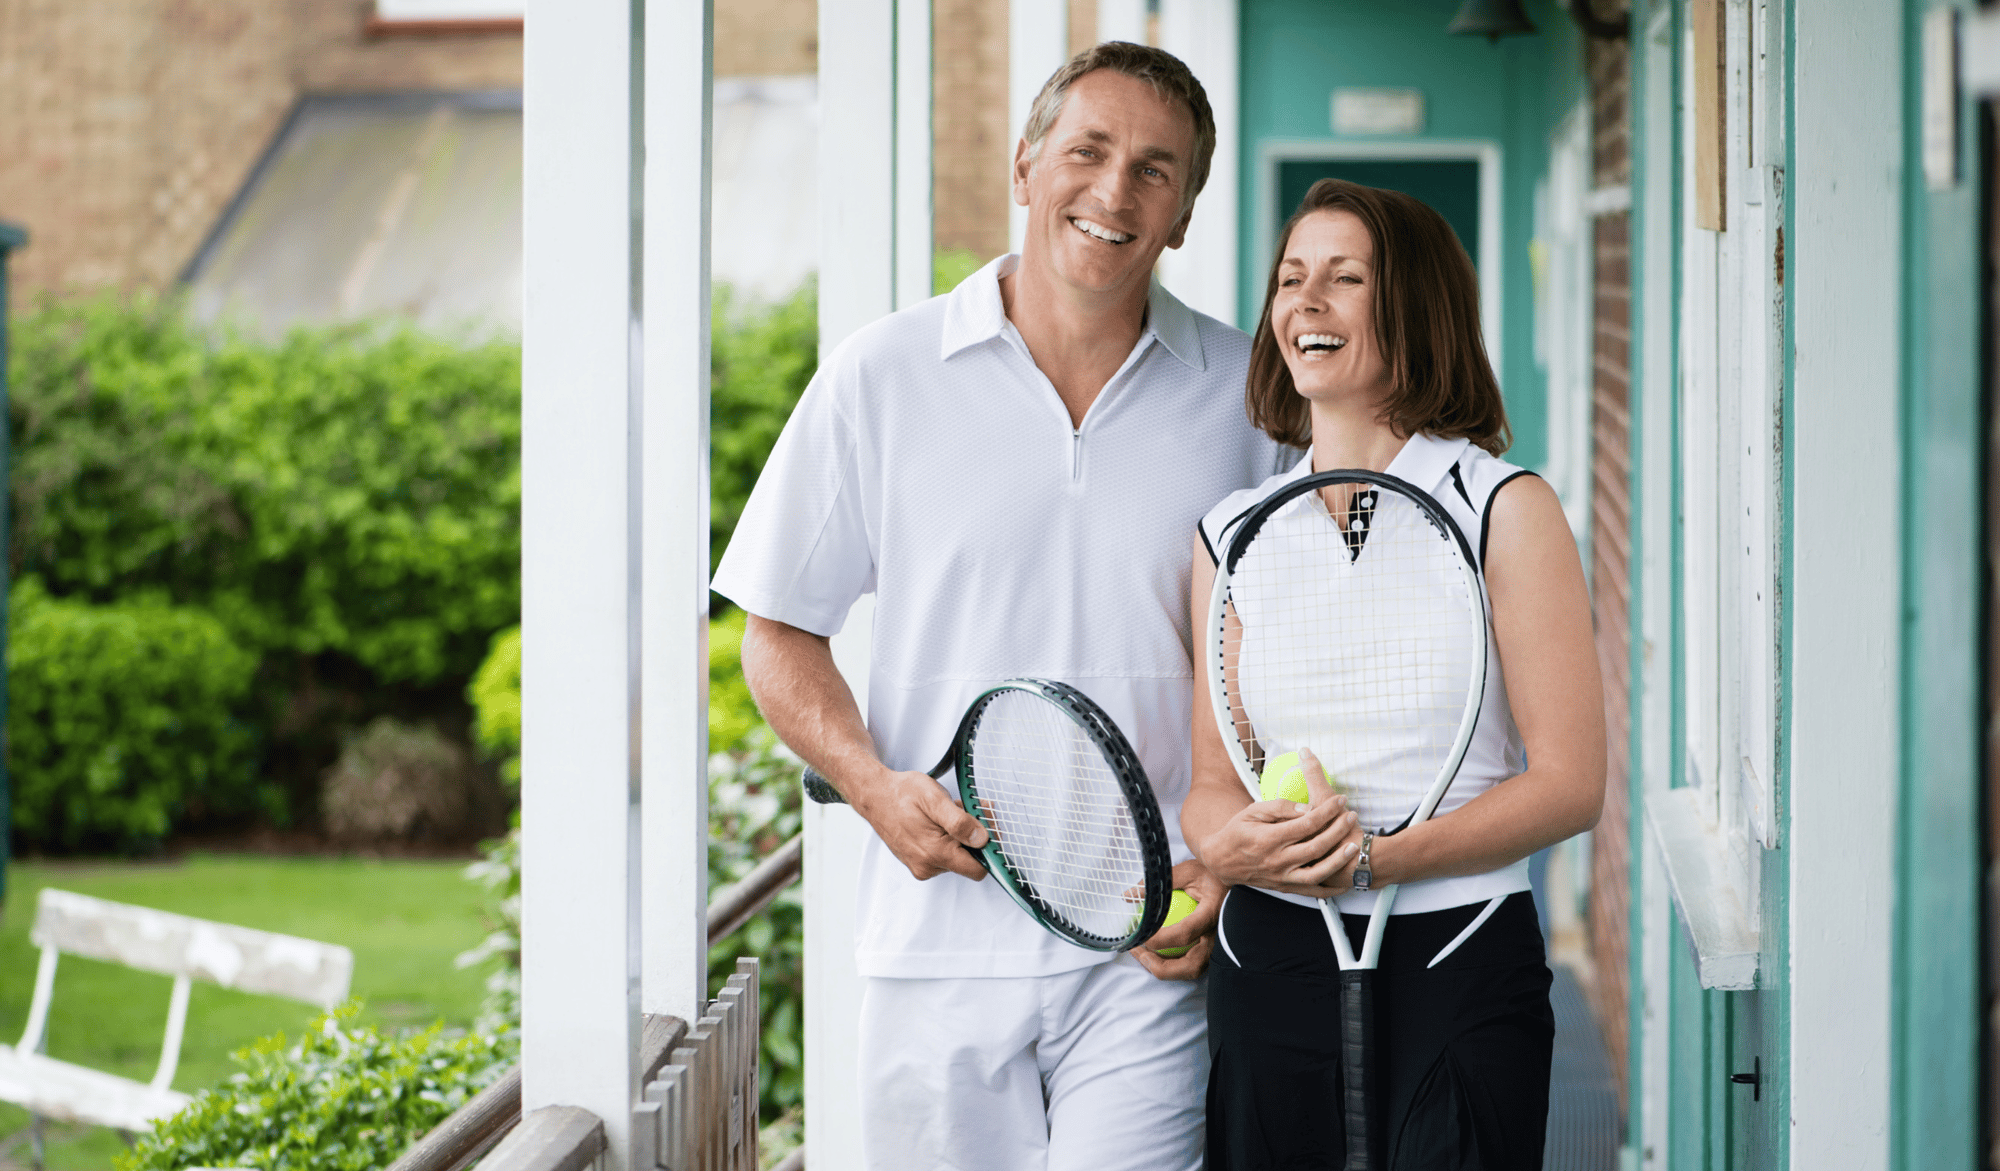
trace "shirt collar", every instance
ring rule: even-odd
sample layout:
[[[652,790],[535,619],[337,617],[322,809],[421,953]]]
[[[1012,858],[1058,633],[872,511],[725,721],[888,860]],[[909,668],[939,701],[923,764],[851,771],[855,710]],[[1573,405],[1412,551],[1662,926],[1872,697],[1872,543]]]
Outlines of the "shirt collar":
[[[1385,470],[1385,474],[1398,477],[1434,497],[1440,496],[1440,485],[1470,444],[1467,438],[1444,439],[1425,433],[1419,433],[1410,437]],[[1277,487],[1288,485],[1313,473],[1313,454],[1310,446],[1293,470],[1284,476]],[[1312,494],[1305,494],[1294,498],[1279,510],[1280,515],[1304,504]]]
[[[940,360],[948,360],[962,350],[1000,337],[1008,325],[998,281],[1017,270],[1020,258],[1014,253],[995,259],[966,279],[948,295],[941,343]],[[1147,322],[1136,347],[1142,349],[1155,338],[1177,359],[1195,371],[1205,371],[1205,357],[1195,314],[1153,278],[1149,292]]]

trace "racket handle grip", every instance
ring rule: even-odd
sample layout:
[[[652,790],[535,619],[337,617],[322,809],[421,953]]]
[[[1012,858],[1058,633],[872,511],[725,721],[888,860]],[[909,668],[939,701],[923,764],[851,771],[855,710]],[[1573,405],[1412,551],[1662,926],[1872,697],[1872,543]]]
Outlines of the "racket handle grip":
[[[1373,996],[1373,970],[1353,969],[1340,972],[1343,1094],[1343,1119],[1347,1150],[1346,1171],[1386,1171],[1385,1141],[1378,1104],[1383,1090],[1376,1076],[1376,1035]]]
[[[801,780],[805,794],[814,802],[820,804],[847,804],[846,800],[830,782],[810,766],[803,769]]]

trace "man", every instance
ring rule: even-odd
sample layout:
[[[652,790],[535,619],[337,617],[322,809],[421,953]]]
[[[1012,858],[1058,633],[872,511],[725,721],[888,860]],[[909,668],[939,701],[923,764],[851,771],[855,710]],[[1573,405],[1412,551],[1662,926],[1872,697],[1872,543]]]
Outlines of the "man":
[[[1221,891],[1179,841],[1178,807],[1190,784],[1189,550],[1195,523],[1218,500],[1291,462],[1244,417],[1248,337],[1191,311],[1150,280],[1160,251],[1181,244],[1215,144],[1214,122],[1200,85],[1177,58],[1144,46],[1109,42],[1081,54],[1052,76],[1035,103],[1013,166],[1013,195],[1031,217],[1021,254],[995,260],[951,293],[864,327],[828,356],[787,426],[754,492],[713,584],[750,614],[742,665],[756,700],[782,739],[835,784],[875,831],[862,867],[857,964],[865,982],[860,1070],[865,1154],[871,1168],[1167,1170],[1200,1166],[1206,1056],[1202,972]],[[949,743],[963,710],[988,684],[1024,674],[1069,682],[1102,705],[1130,739],[1158,793],[1176,857],[1175,883],[1204,901],[1198,912],[1127,956],[1089,952],[1052,937],[1020,912],[960,846],[984,844],[984,829],[925,771]],[[877,593],[866,723],[834,666],[828,644],[857,596]],[[1150,950],[1192,944],[1181,959]]]

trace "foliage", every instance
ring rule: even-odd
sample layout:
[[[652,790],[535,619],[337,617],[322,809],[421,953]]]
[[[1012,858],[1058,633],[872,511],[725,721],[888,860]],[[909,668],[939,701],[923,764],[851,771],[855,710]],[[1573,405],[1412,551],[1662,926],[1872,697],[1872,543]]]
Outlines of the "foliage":
[[[382,1166],[495,1079],[518,1055],[517,1033],[450,1035],[440,1026],[396,1038],[352,1023],[359,1006],[353,1003],[316,1019],[297,1043],[287,1044],[283,1033],[263,1039],[231,1056],[243,1069],[220,1088],[203,1092],[182,1112],[157,1124],[114,1162],[119,1171],[172,1171],[195,1167],[254,1167],[269,1171],[361,1171]]]
[[[741,954],[760,959],[761,1036],[761,1117],[769,1123],[803,1100],[803,906],[798,885],[794,883],[740,930],[709,948],[709,995],[717,994]],[[760,861],[801,831],[799,761],[761,724],[751,732],[740,755],[717,754],[710,763],[708,872],[711,893],[742,879]]]
[[[937,294],[943,294],[951,291],[966,278],[987,263],[973,251],[963,248],[940,250],[933,254],[933,291]]]
[[[158,842],[185,810],[223,811],[250,808],[275,797],[257,782],[251,766],[252,737],[236,716],[249,690],[256,661],[216,619],[201,611],[169,605],[155,597],[104,605],[50,597],[38,578],[29,576],[11,590],[7,762],[13,782],[14,831],[24,843],[43,848],[142,847]]]
[[[348,844],[390,841],[464,841],[473,818],[473,764],[469,751],[431,726],[409,724],[381,715],[349,738],[337,762],[326,772],[321,792],[322,825],[332,840]]]
[[[467,347],[402,328],[351,326],[297,330],[279,344],[199,333],[171,303],[100,301],[49,303],[16,321],[10,417],[18,455],[13,483],[15,571],[41,574],[52,592],[103,601],[146,588],[212,611],[252,650],[345,656],[383,682],[429,683],[470,674],[492,631],[515,620],[519,603],[519,349],[501,341]]]
[[[748,617],[740,610],[733,610],[709,623],[708,667],[709,675],[709,747],[712,754],[737,754],[749,750],[751,733],[762,726],[762,719],[741,670],[741,647]]]
[[[515,625],[493,636],[487,657],[475,673],[466,695],[474,710],[474,734],[479,747],[487,753],[501,759],[500,774],[503,781],[518,788],[520,777],[519,759],[522,713],[521,682],[521,630]]]
[[[716,290],[711,341],[711,566],[718,564],[756,480],[784,424],[817,367],[817,287],[809,282],[785,301],[769,308],[751,309],[737,305],[726,288]]]
[[[475,1027],[485,1033],[518,1026],[520,1018],[521,974],[521,871],[520,832],[517,827],[505,836],[485,844],[481,858],[467,867],[464,875],[487,890],[486,915],[489,931],[479,944],[455,957],[455,966],[463,970],[496,959],[502,961],[487,977],[486,994]]]

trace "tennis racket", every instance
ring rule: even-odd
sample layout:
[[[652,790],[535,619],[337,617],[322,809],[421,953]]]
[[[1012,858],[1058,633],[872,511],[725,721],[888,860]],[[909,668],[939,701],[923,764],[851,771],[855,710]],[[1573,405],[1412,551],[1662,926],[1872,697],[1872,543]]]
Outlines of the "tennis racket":
[[[1400,478],[1368,471],[1342,470],[1314,474],[1281,487],[1227,529],[1206,617],[1205,656],[1214,715],[1224,744],[1243,782],[1256,794],[1264,760],[1302,748],[1312,749],[1364,828],[1384,837],[1430,817],[1458,771],[1476,724],[1487,672],[1486,604],[1471,550],[1462,533],[1433,497]],[[1343,1108],[1348,1171],[1379,1171],[1387,1165],[1377,1082],[1373,981],[1385,925],[1398,891],[1394,885],[1379,890],[1359,957],[1354,954],[1334,899],[1321,903],[1341,971]]]
[[[1125,951],[1160,930],[1171,898],[1172,866],[1162,815],[1144,770],[1119,728],[1091,699],[1062,682],[1015,678],[984,692],[969,705],[950,747],[930,775],[940,778],[953,771],[962,807],[986,827],[989,843],[981,850],[965,847],[1029,916],[1062,939],[1096,951]],[[803,777],[806,794],[818,803],[845,803],[838,791],[809,767]]]

